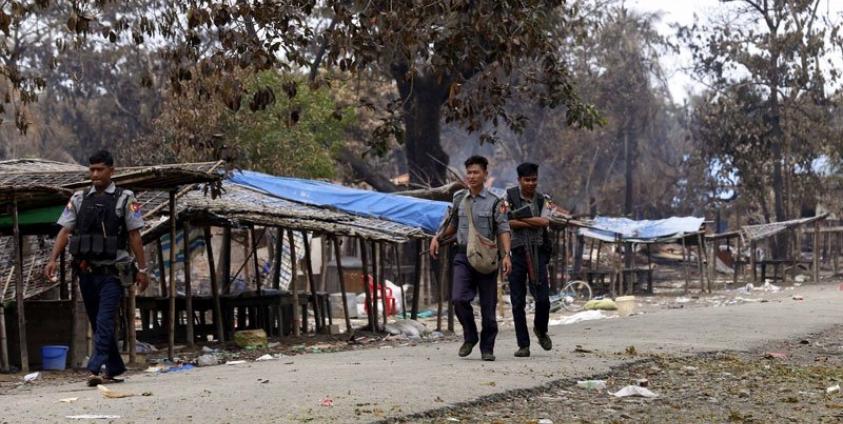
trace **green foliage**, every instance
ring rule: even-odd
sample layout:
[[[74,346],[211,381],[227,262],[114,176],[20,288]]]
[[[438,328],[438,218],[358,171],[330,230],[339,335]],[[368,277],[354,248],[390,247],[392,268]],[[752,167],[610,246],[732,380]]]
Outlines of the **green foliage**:
[[[352,109],[337,106],[327,86],[314,89],[308,84],[301,84],[302,78],[282,75],[275,71],[264,71],[245,79],[246,91],[253,94],[268,88],[275,93],[281,93],[261,109],[259,104],[253,102],[250,108],[231,113],[224,125],[227,129],[225,138],[239,150],[239,161],[243,165],[263,172],[312,178],[335,178],[335,168],[332,156],[341,144],[346,128],[355,122],[355,114]]]

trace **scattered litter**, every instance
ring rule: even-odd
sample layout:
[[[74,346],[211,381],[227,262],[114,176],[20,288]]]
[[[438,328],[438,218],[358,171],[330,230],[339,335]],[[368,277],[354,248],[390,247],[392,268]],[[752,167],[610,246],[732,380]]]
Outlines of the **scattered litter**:
[[[803,283],[807,281],[808,279],[805,275],[801,274],[794,277],[794,281],[799,283]]]
[[[40,372],[35,372],[28,374],[23,377],[24,382],[29,383],[34,381],[40,378]]]
[[[71,397],[69,398],[64,398],[59,400],[59,402],[64,403],[72,403],[78,400],[80,398],[78,397]]]
[[[768,281],[766,281],[762,288],[765,292],[776,293],[780,291],[781,289],[780,287],[773,284]]]
[[[764,354],[764,358],[767,359],[779,359],[784,360],[788,358],[787,354],[780,352],[768,352]]]
[[[324,407],[332,407],[333,405],[333,401],[331,398],[327,397],[323,399],[320,404]]]
[[[201,350],[204,353],[215,353],[219,351],[216,349],[211,348],[207,346],[203,346]]]
[[[589,349],[584,348],[580,345],[576,345],[575,349],[574,350],[575,353],[592,353],[593,351]]]
[[[431,334],[430,330],[423,324],[415,320],[409,319],[402,320],[399,320],[393,323],[386,324],[383,329],[391,335],[396,336],[402,335],[412,339],[416,339],[427,336]]]
[[[172,366],[168,368],[161,370],[162,373],[171,373],[188,371],[193,369],[195,367],[191,364],[179,364],[181,365]]]
[[[542,418],[537,421],[537,424],[554,424],[552,420],[546,418]]]
[[[278,359],[269,354],[266,354],[262,356],[257,358],[256,361],[266,361]]]
[[[691,299],[686,297],[679,297],[674,300],[675,303],[679,303],[682,304],[691,302]]]
[[[625,354],[629,355],[630,356],[635,356],[637,355],[637,351],[635,347],[635,346],[630,345],[632,346],[628,346],[625,350]]]
[[[156,366],[151,366],[146,369],[145,372],[150,373],[155,373],[164,372],[167,368],[166,366],[160,365],[154,365]]]
[[[606,382],[603,380],[586,380],[582,381],[577,381],[577,387],[583,388],[587,390],[596,390],[601,391],[606,389]]]
[[[67,419],[81,420],[92,419],[108,420],[111,419],[119,419],[122,417],[118,415],[101,415],[86,414],[82,415],[78,415],[66,416]]]
[[[434,311],[430,310],[424,310],[426,311],[421,311],[417,313],[417,317],[420,318],[430,318],[434,316],[435,315]]]
[[[800,301],[804,300],[804,297],[801,295],[793,295],[792,298],[793,300]]]
[[[233,361],[229,361],[224,364],[229,365],[236,365],[248,363],[244,360],[235,360]]]
[[[648,387],[649,383],[649,380],[645,378],[640,379],[636,380],[636,385],[640,387]]]
[[[839,384],[835,384],[834,386],[829,387],[826,389],[826,393],[829,394],[839,393],[841,389]]]
[[[615,302],[610,299],[594,299],[590,300],[584,304],[583,309],[588,310],[617,310],[617,306]]]
[[[148,397],[152,396],[154,394],[151,392],[146,391],[148,392],[143,392],[141,395],[141,396]]]
[[[698,368],[696,367],[692,367],[685,365],[687,366],[682,367],[682,371],[685,371],[686,374],[692,374],[696,372]]]
[[[114,391],[103,385],[98,385],[97,387],[103,397],[108,398],[116,399],[118,398],[122,398],[134,396],[135,395],[131,393],[121,392]]]
[[[608,317],[598,310],[592,310],[590,311],[585,311],[569,316],[565,317],[560,320],[551,320],[549,325],[566,325],[573,324],[579,322],[585,321],[603,319]]]
[[[201,367],[208,366],[213,366],[219,364],[219,359],[214,355],[210,354],[206,354],[198,357],[196,361],[197,365]]]
[[[267,345],[269,349],[272,349],[277,347],[281,345],[281,343],[279,342],[271,342]]]
[[[451,422],[460,422],[460,420],[456,418],[452,417],[448,417],[446,420],[446,421]]]
[[[613,396],[618,397],[638,397],[655,398],[659,396],[647,388],[639,386],[629,385],[612,394]]]

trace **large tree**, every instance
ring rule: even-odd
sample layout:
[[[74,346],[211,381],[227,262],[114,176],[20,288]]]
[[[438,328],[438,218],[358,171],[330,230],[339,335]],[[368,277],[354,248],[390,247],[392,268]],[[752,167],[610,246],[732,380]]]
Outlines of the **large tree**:
[[[263,98],[260,90],[248,91],[239,79],[237,69],[298,71],[313,70],[319,65],[358,79],[376,76],[392,78],[397,89],[367,141],[376,151],[392,140],[405,143],[408,165],[418,178],[434,184],[444,181],[447,158],[439,143],[440,121],[458,122],[470,131],[480,131],[486,121],[520,130],[526,123],[524,117],[511,114],[505,106],[515,93],[524,93],[542,107],[560,108],[570,125],[593,126],[597,113],[578,99],[562,54],[566,46],[558,44],[558,33],[568,34],[568,40],[576,39],[577,11],[562,0],[477,1],[467,0],[400,1],[338,0],[311,1],[299,0],[259,2],[195,0],[165,3],[115,19],[97,20],[119,1],[75,1],[75,16],[94,19],[77,33],[82,37],[102,35],[120,42],[164,44],[172,91],[181,93],[186,82],[237,111],[243,99]],[[318,75],[312,84],[331,84],[330,79]],[[362,107],[370,107],[375,102],[359,99]],[[495,139],[491,131],[482,138],[484,142]],[[214,85],[195,84],[204,77]]]
[[[713,172],[730,185],[737,176],[739,188],[762,202],[762,208],[768,208],[768,189],[772,191],[772,213],[764,213],[767,220],[783,221],[797,214],[797,205],[789,205],[788,197],[796,198],[800,181],[804,186],[812,176],[812,162],[827,150],[831,138],[828,132],[833,104],[828,93],[836,87],[838,73],[829,65],[830,41],[840,28],[837,21],[824,14],[823,0],[724,0],[723,15],[681,30],[679,34],[694,55],[694,74],[706,85],[707,90],[695,105],[695,133],[703,144]]]

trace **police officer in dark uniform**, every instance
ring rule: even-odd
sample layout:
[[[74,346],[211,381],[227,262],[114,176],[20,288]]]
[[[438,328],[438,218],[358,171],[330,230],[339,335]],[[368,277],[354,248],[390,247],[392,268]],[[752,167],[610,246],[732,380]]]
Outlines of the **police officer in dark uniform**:
[[[472,156],[465,161],[467,190],[461,190],[455,194],[452,209],[452,218],[445,229],[431,241],[430,248],[431,256],[437,258],[439,251],[440,238],[445,239],[457,233],[457,252],[453,264],[453,286],[452,297],[455,313],[464,330],[464,342],[459,351],[459,357],[469,356],[475,345],[480,342],[481,358],[486,361],[494,361],[494,342],[498,331],[496,317],[497,293],[497,271],[485,274],[476,270],[470,265],[466,254],[469,230],[469,220],[463,200],[471,201],[470,209],[477,231],[488,240],[498,239],[498,248],[503,257],[501,264],[504,275],[509,274],[511,264],[509,255],[510,245],[510,231],[507,221],[505,203],[485,188],[488,163],[487,159],[481,156]],[[482,332],[479,338],[471,302],[479,292],[482,323]]]
[[[507,201],[509,205],[509,221],[512,232],[512,272],[509,276],[510,295],[517,340],[519,349],[515,353],[515,357],[530,357],[530,340],[527,328],[525,308],[528,287],[535,302],[534,332],[543,350],[552,350],[552,342],[547,333],[550,307],[548,274],[547,269],[552,247],[548,235],[549,219],[553,206],[549,196],[537,191],[539,165],[527,162],[519,165],[517,171],[519,186],[507,189]]]
[[[116,377],[127,371],[118,348],[115,333],[116,320],[125,288],[137,283],[140,292],[144,291],[148,284],[147,272],[140,232],[144,225],[140,205],[131,191],[116,187],[111,179],[114,169],[112,155],[106,151],[100,151],[89,157],[89,168],[92,187],[74,194],[58,221],[62,228],[57,236],[50,259],[45,269],[45,277],[55,280],[56,260],[69,244],[73,260],[72,264],[79,277],[80,289],[94,336],[94,351],[89,359],[87,368],[92,374],[87,384],[92,387],[107,382],[121,382]],[[129,249],[133,252],[137,267],[129,253]]]

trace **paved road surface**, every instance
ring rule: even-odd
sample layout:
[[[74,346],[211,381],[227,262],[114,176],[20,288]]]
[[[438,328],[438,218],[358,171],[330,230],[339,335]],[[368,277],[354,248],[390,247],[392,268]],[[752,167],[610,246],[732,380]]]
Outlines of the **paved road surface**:
[[[478,350],[468,359],[457,358],[458,343],[429,344],[412,347],[303,355],[284,360],[197,369],[186,373],[132,376],[126,383],[114,386],[116,390],[138,393],[150,391],[152,396],[105,400],[94,390],[80,388],[79,384],[27,387],[0,398],[0,423],[70,422],[65,415],[104,414],[122,416],[116,423],[131,422],[263,423],[268,422],[362,422],[419,412],[514,389],[534,387],[553,380],[582,377],[603,372],[625,360],[623,356],[610,354],[634,345],[640,353],[689,354],[706,351],[750,349],[771,340],[785,339],[823,330],[843,322],[843,294],[834,286],[800,287],[805,299],[715,307],[661,311],[627,318],[607,319],[551,328],[555,348],[545,353],[534,342],[533,357],[524,360],[512,357],[515,347],[514,334],[506,330],[498,335],[497,362],[481,362]],[[575,354],[573,350],[577,344],[611,355]],[[322,407],[319,402],[326,397],[333,399],[333,407]],[[57,402],[66,397],[80,397],[79,401],[69,404]]]

